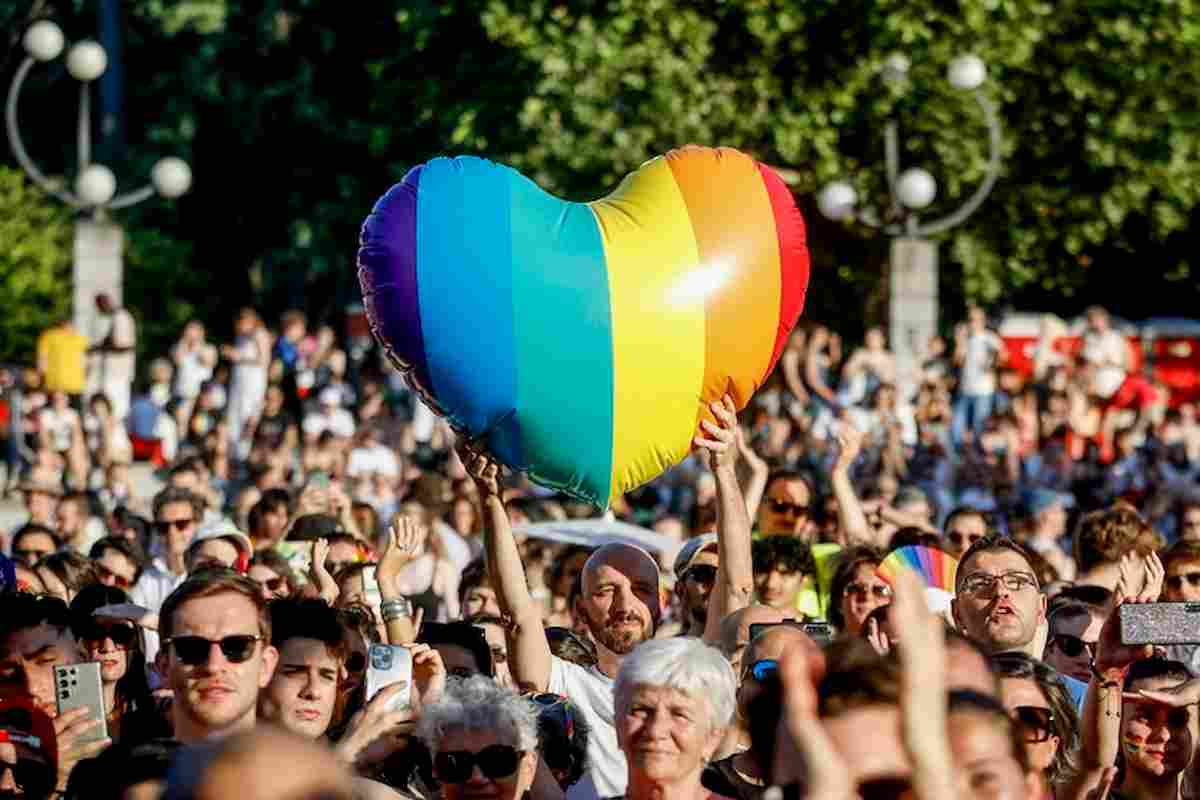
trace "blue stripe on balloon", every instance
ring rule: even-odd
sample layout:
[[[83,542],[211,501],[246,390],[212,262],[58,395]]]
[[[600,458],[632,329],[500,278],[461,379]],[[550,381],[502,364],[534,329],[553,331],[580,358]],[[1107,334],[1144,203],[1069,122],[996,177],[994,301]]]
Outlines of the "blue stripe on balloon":
[[[427,163],[421,176],[417,218],[417,275],[423,339],[433,391],[451,423],[473,438],[484,435],[484,444],[499,459],[520,469],[525,467],[516,417],[517,373],[513,307],[511,218],[508,188],[508,168],[474,157],[437,158]]]
[[[429,374],[422,337],[417,288],[416,235],[417,202],[422,166],[416,166],[379,200],[363,225],[358,261],[360,282],[368,312],[383,341],[388,343],[393,355],[408,372],[409,378],[424,393],[430,389]]]
[[[515,171],[510,171],[510,201],[514,247],[512,272],[514,307],[520,310],[516,320],[519,407],[523,451],[542,454],[539,462],[528,465],[530,476],[543,485],[567,490],[604,508],[608,504],[612,472],[613,364],[609,287],[604,248],[595,215],[587,205],[563,202]]]

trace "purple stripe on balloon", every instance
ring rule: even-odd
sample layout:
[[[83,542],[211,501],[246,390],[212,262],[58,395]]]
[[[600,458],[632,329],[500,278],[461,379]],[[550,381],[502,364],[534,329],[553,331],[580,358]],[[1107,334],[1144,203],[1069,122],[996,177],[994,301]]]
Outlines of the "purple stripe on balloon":
[[[432,388],[422,332],[417,281],[417,201],[422,165],[411,169],[401,182],[393,186],[377,203],[363,225],[358,256],[359,276],[367,313],[379,341],[390,343],[392,356],[406,372],[415,389],[427,397]]]

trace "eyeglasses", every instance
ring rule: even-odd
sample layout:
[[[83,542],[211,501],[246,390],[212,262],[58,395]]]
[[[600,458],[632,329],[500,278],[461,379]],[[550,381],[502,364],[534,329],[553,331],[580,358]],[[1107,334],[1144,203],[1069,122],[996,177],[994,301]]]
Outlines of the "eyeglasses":
[[[807,516],[810,512],[810,506],[777,499],[769,499],[770,508],[774,513],[781,514],[794,514],[797,516]]]
[[[436,777],[443,783],[458,784],[466,782],[471,776],[476,765],[488,780],[497,780],[511,776],[516,772],[520,757],[525,754],[510,746],[498,745],[491,745],[475,753],[468,751],[458,751],[440,752],[435,755],[433,763]]]
[[[1065,634],[1057,634],[1052,637],[1051,641],[1060,652],[1071,658],[1076,658],[1086,651],[1090,657],[1094,652],[1094,644],[1087,642],[1076,636]]]
[[[185,530],[196,522],[193,517],[170,520],[160,520],[154,522],[154,529],[160,533],[166,533],[172,529],[180,531]]]
[[[1168,588],[1177,591],[1182,590],[1184,579],[1193,588],[1200,587],[1200,571],[1195,571],[1177,575],[1173,575],[1166,578],[1165,583]]]
[[[890,599],[892,595],[891,587],[885,584],[881,584],[867,585],[862,583],[854,582],[846,585],[843,591],[843,595],[853,595],[861,599],[865,599],[869,595],[873,595],[878,599]]]
[[[99,642],[110,638],[114,645],[121,648],[127,647],[133,642],[136,635],[136,629],[131,625],[107,625],[92,623],[80,631],[80,638],[84,640]]]
[[[973,545],[978,541],[984,537],[979,534],[965,534],[957,532],[950,532],[946,534],[946,539],[956,545],[964,548]]]
[[[1054,713],[1049,708],[1030,706],[1016,706],[1012,712],[1012,718],[1026,731],[1026,740],[1035,743],[1047,741],[1052,734],[1051,724],[1054,720]]]
[[[715,565],[696,565],[688,569],[684,574],[685,579],[689,579],[701,584],[710,584],[714,582],[719,568]]]
[[[1037,590],[1038,586],[1037,580],[1031,573],[1019,572],[1009,572],[998,575],[978,573],[973,574],[964,579],[961,585],[961,592],[974,595],[981,595],[994,593],[997,583],[1002,583],[1005,589],[1014,593],[1029,589]]]
[[[165,643],[174,647],[177,657],[185,664],[191,666],[201,665],[207,661],[213,645],[218,645],[224,657],[231,663],[242,663],[251,658],[257,648],[257,643],[264,638],[259,635],[231,635],[218,640],[213,640],[198,636],[182,636],[168,638]]]
[[[747,675],[752,678],[757,682],[762,683],[768,681],[776,675],[778,671],[778,661],[774,659],[762,659],[751,664],[747,670]]]

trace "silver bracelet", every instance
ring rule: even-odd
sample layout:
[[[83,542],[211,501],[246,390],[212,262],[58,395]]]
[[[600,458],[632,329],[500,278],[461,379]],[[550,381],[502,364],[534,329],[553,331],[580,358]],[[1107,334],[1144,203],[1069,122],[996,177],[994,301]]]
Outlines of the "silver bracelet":
[[[413,614],[411,604],[407,598],[402,597],[386,601],[381,604],[381,615],[385,623],[398,619],[405,618],[411,618]]]

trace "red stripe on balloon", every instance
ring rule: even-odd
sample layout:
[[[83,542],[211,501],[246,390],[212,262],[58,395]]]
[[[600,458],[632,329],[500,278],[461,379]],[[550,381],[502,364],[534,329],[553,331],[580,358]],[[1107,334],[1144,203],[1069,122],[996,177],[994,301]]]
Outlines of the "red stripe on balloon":
[[[771,202],[779,245],[779,255],[781,274],[780,304],[776,339],[772,357],[765,375],[769,375],[774,368],[784,349],[791,331],[803,310],[810,273],[810,263],[804,221],[787,186],[774,171],[759,162],[758,167]]]

